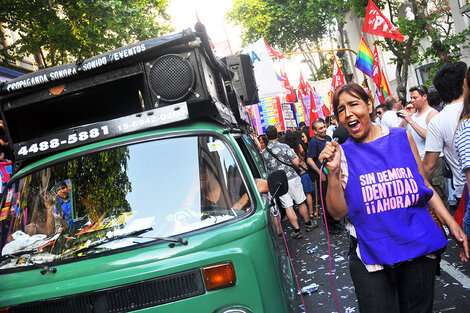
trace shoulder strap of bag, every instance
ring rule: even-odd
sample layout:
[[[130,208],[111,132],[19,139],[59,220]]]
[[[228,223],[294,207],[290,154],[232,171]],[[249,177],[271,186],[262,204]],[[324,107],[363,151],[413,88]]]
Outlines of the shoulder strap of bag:
[[[287,163],[278,158],[267,146],[266,149],[276,160],[277,160],[281,163],[290,167],[291,167],[297,172],[299,171],[299,167],[298,169],[295,165]],[[304,167],[299,164],[300,168],[301,168],[305,171],[308,171]]]

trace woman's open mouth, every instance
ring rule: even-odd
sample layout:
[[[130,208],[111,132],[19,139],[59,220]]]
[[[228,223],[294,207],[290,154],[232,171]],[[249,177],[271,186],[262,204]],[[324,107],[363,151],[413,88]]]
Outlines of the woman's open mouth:
[[[356,132],[360,130],[360,122],[358,121],[352,121],[347,124],[350,131],[351,132]]]

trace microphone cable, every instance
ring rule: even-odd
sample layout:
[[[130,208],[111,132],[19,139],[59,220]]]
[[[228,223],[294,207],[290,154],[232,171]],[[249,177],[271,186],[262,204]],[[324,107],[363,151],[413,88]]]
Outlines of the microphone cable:
[[[334,285],[334,281],[332,269],[332,263],[330,242],[330,238],[328,230],[328,226],[326,218],[326,214],[324,204],[324,202],[322,190],[322,181],[324,164],[323,163],[320,169],[319,181],[320,191],[320,197],[323,214],[323,218],[325,223],[326,232],[327,236],[328,248],[329,261],[330,271],[331,282],[333,291],[334,298],[337,311],[339,313],[339,308],[338,303],[335,286]]]
[[[299,284],[297,275],[295,270],[294,267],[287,243],[282,225],[281,219],[280,216],[279,211],[275,209],[276,215],[274,215],[277,219],[280,227],[280,231],[282,235],[286,249],[292,272],[295,279],[298,291],[298,294],[300,294],[301,301],[304,309],[304,313],[307,313],[306,308],[301,289]],[[266,195],[262,194],[262,195],[266,197],[269,202],[272,200]]]

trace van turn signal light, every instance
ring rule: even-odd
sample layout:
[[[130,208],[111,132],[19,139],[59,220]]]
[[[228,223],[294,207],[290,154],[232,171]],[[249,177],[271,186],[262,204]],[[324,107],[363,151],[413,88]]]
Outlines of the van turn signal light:
[[[236,285],[236,277],[234,268],[232,262],[223,263],[207,266],[202,268],[202,272],[206,289],[208,291],[230,287]]]

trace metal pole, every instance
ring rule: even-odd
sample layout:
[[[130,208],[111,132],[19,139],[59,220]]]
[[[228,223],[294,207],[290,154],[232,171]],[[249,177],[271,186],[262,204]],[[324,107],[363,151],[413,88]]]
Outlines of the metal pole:
[[[340,49],[336,49],[318,50],[314,50],[301,52],[297,52],[285,53],[282,55],[292,55],[297,54],[314,53],[328,52],[337,51],[348,51],[353,52],[356,56],[357,54],[354,50],[347,48],[338,48]]]

